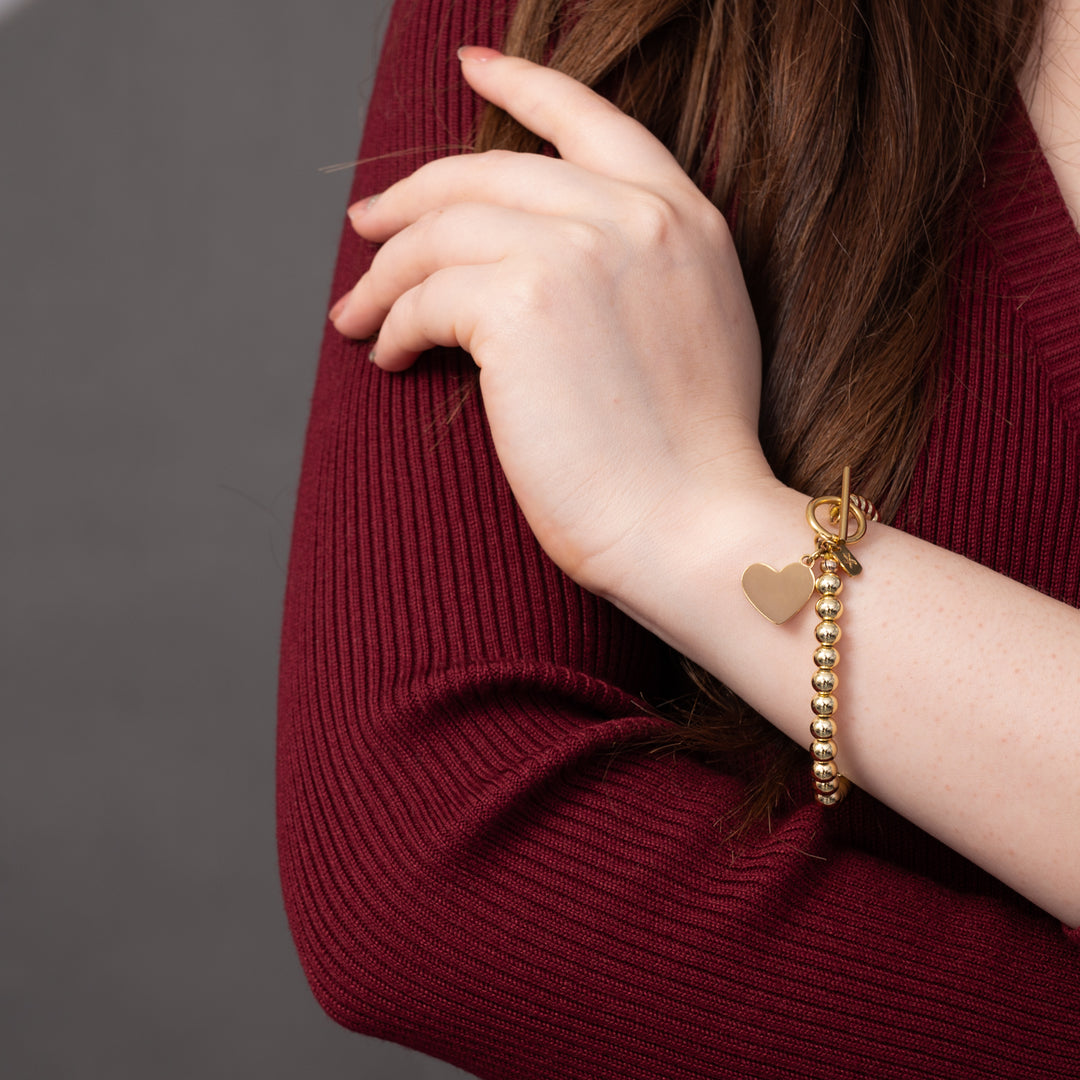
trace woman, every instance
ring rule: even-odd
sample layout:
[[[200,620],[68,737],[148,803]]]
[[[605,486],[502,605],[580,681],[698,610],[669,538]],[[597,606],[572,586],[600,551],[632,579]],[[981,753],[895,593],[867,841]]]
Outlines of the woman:
[[[369,116],[350,225],[340,256],[298,507],[283,651],[280,810],[285,894],[301,957],[320,1002],[342,1023],[445,1058],[483,1077],[1067,1076],[1078,1058],[1080,863],[1077,858],[1080,668],[1080,243],[1068,211],[1080,214],[1067,148],[1076,118],[1059,108],[1073,35],[1067,9],[999,5],[813,4],[523,4],[506,34],[507,50],[546,59],[569,75],[488,50],[459,44],[504,40],[501,5],[411,0],[396,7]],[[818,804],[806,752],[817,615],[806,607],[779,628],[758,617],[739,586],[748,564],[796,562],[816,544],[804,512],[810,496],[837,495],[846,465],[895,528],[871,523],[856,552],[866,571],[845,585],[837,763],[855,787],[839,807]],[[488,116],[478,145],[556,146],[560,155],[444,156],[468,147],[478,107],[460,79],[538,138]],[[676,653],[696,663],[713,712],[687,729],[655,715],[687,688]],[[593,83],[649,124],[659,140],[568,75]],[[702,745],[704,727],[723,754],[656,753],[657,745]],[[800,746],[798,770],[751,710]],[[767,781],[756,817],[746,794],[765,775]]]

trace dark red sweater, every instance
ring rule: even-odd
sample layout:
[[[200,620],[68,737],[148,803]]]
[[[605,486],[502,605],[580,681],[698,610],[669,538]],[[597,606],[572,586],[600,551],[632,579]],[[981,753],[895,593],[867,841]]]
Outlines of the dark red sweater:
[[[741,842],[727,843],[717,820],[740,800],[740,780],[692,760],[625,749],[626,739],[664,727],[640,707],[671,692],[675,668],[669,650],[623,615],[569,582],[542,554],[514,503],[491,446],[477,393],[448,425],[471,365],[462,353],[432,352],[407,374],[387,375],[365,362],[365,348],[327,331],[313,403],[292,551],[282,652],[278,830],[285,901],[301,960],[319,1002],[343,1025],[420,1049],[486,1078],[596,1080],[623,1078],[1078,1077],[1080,1068],[1080,938],[858,791],[836,810],[824,811],[810,799]],[[1080,243],[1022,108],[1015,107],[986,160],[986,185],[975,192],[979,235],[965,253],[948,345],[947,387],[903,525],[1074,605],[1080,598]],[[434,156],[463,148],[479,103],[462,85],[453,52],[460,43],[498,43],[502,5],[466,0],[398,0],[373,96],[353,197],[374,193]],[[354,284],[372,252],[345,229],[332,296]],[[1003,646],[1023,648],[1004,612]],[[1016,537],[1030,510],[1034,529]]]

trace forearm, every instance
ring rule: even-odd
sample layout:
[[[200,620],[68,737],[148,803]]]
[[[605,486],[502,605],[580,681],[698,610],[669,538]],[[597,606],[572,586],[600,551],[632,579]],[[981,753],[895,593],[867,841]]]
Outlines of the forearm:
[[[883,525],[872,525],[856,552],[866,571],[855,580],[845,578],[837,705],[839,765],[852,781],[1071,926],[1080,923],[1080,865],[1075,824],[1080,818],[1080,749],[1077,718],[1080,699],[1080,612],[957,555]],[[668,526],[669,541],[654,541],[632,561],[648,572],[624,575],[612,600],[644,625],[716,675],[798,743],[808,744],[815,615],[812,602],[785,625],[775,626],[755,612],[740,591],[741,571],[756,560],[783,567],[814,547],[803,513],[808,497],[769,482],[735,505],[705,505]]]

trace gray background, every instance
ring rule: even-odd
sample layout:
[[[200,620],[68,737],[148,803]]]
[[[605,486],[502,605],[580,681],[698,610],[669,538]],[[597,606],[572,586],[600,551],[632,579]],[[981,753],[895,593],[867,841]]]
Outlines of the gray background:
[[[12,1078],[445,1078],[466,1075],[415,1053],[343,1032],[324,1017],[307,991],[281,911],[273,833],[273,751],[277,641],[294,486],[332,264],[350,173],[322,174],[318,167],[352,159],[389,0],[36,0],[0,6],[0,537],[2,580],[0,807],[3,835],[0,889],[0,1072]]]

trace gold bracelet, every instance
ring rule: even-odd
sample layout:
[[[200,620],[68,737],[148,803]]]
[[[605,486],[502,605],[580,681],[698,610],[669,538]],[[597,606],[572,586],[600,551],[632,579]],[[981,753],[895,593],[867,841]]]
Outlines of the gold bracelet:
[[[838,620],[844,609],[838,597],[843,588],[842,572],[856,577],[863,569],[849,548],[865,536],[867,521],[879,519],[873,504],[850,492],[850,467],[844,466],[841,495],[817,497],[807,505],[806,516],[816,536],[815,550],[780,571],[759,562],[745,569],[742,578],[743,591],[756,610],[775,623],[783,623],[801,611],[815,590],[819,595],[814,607],[820,620],[815,629],[814,671],[811,682],[814,693],[810,706],[813,713],[811,754],[815,797],[823,806],[833,806],[843,800],[851,784],[836,765],[837,747],[836,701],[838,652],[836,645],[842,636]],[[819,521],[818,512],[822,506],[830,507],[830,520],[838,523],[835,533]],[[855,523],[854,531],[849,531],[852,517]]]

